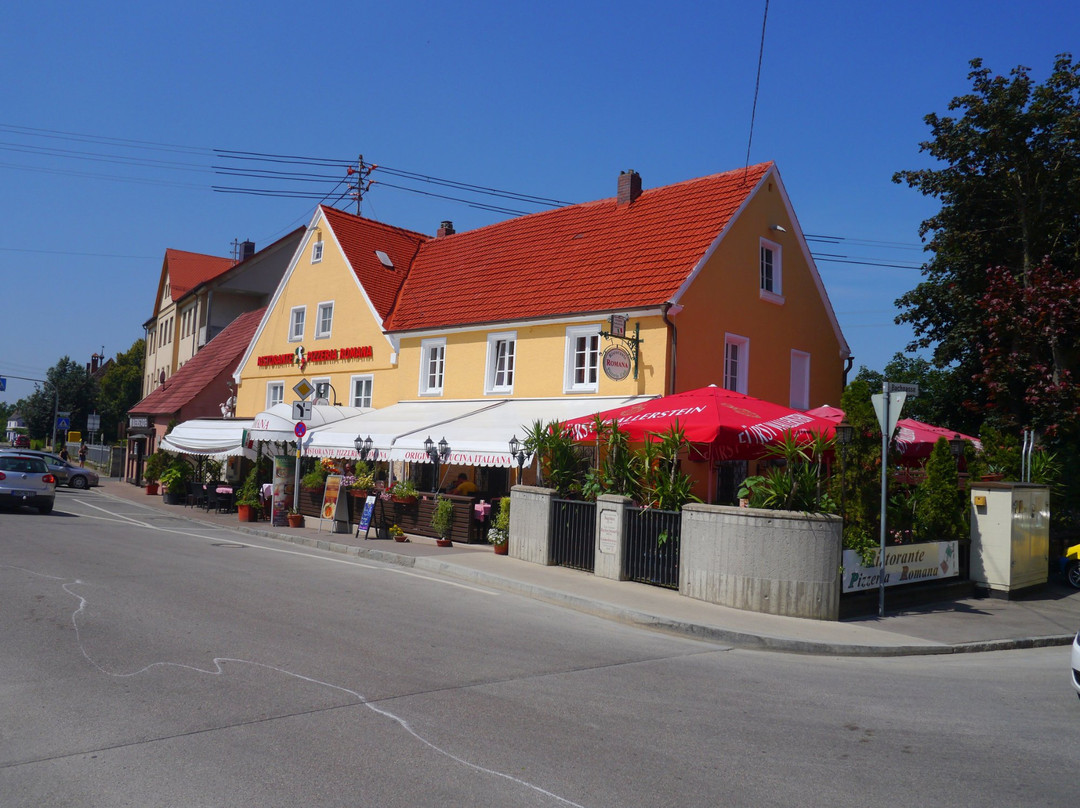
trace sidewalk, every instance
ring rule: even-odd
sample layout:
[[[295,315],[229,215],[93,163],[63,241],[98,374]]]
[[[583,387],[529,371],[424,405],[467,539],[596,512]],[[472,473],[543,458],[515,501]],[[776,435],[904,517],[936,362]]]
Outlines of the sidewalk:
[[[264,537],[426,571],[536,599],[619,622],[745,648],[828,655],[883,656],[958,653],[1070,644],[1080,625],[1080,592],[1054,579],[1035,593],[1017,599],[969,598],[891,612],[886,591],[886,616],[857,618],[832,622],[766,615],[719,606],[681,596],[677,592],[641,584],[600,579],[583,572],[560,567],[538,565],[494,554],[489,545],[456,544],[450,548],[438,548],[432,539],[412,536],[407,544],[331,533],[313,526],[296,529],[270,526],[269,522],[240,523],[235,513],[218,514],[179,505],[165,505],[160,496],[148,496],[143,488],[103,477],[100,486],[87,493],[126,500],[177,516]]]

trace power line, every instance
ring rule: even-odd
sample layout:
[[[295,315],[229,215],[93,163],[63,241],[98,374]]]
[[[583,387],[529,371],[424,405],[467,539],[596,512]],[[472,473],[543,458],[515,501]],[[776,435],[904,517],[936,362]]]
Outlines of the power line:
[[[765,4],[759,50],[759,56],[755,84],[753,101],[748,142],[744,172],[748,170],[750,158],[752,140],[760,82],[761,68],[762,68],[766,26],[768,13],[769,2],[766,0]]]

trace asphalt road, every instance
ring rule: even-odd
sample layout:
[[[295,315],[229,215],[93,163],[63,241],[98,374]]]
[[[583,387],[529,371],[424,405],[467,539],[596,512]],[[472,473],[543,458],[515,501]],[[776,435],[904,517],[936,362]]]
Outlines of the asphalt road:
[[[640,630],[460,582],[199,525],[88,492],[61,491],[54,514],[0,513],[0,806],[735,806],[1002,805],[1072,805],[1080,723],[1080,704],[1067,684],[1068,648],[911,658],[832,658],[743,651]]]

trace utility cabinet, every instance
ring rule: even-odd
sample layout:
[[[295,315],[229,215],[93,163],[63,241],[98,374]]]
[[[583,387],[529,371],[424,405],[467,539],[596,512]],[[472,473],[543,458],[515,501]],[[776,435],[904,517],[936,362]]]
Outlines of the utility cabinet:
[[[971,490],[971,541],[970,578],[976,585],[1006,596],[1017,591],[1047,583],[1049,567],[1049,490],[1047,486],[1024,483],[993,482],[974,485]]]

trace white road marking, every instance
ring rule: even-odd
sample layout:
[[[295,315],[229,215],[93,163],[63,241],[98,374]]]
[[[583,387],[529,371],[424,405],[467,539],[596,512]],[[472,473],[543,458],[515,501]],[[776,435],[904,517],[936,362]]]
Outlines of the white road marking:
[[[580,808],[584,806],[515,776],[471,762],[441,747],[415,730],[405,718],[368,702],[365,696],[360,692],[269,664],[229,657],[216,657],[212,660],[213,670],[175,662],[155,662],[126,673],[106,669],[91,656],[84,645],[79,619],[89,605],[89,599],[72,590],[72,586],[87,585],[84,581],[77,579],[62,584],[62,589],[78,601],[78,608],[72,613],[72,621],[79,650],[88,663],[104,675],[115,678],[132,678],[156,668],[175,668],[211,676],[221,676],[225,674],[224,665],[231,663],[266,669],[305,682],[325,687],[349,695],[366,708],[395,722],[408,734],[435,752],[461,765],[480,773],[507,780],[565,805]],[[51,575],[47,575],[16,567],[0,564],[0,568],[17,569],[25,573],[55,581],[68,580]]]

